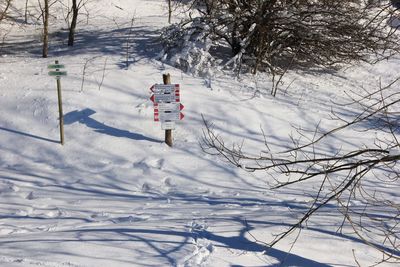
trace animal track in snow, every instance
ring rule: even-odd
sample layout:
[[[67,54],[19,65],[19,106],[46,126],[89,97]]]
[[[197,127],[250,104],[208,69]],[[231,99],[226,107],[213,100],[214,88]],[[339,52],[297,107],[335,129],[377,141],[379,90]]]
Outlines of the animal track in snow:
[[[11,264],[13,266],[34,266],[53,267],[57,267],[55,266],[62,267],[82,267],[82,265],[78,265],[68,262],[49,262],[32,260],[24,258],[20,258],[8,257],[1,256],[0,259],[0,265],[2,266],[6,266]],[[12,263],[15,263],[19,265],[15,265]]]
[[[207,261],[214,250],[214,246],[212,245],[210,241],[204,238],[205,233],[208,227],[206,224],[200,224],[194,221],[192,221],[188,226],[190,232],[193,236],[193,243],[195,247],[193,253],[186,258],[182,264],[178,264],[179,267],[183,267],[202,266],[207,264]]]
[[[183,265],[177,265],[179,266],[186,267],[199,266],[203,266],[204,263],[205,265],[210,255],[213,251],[214,249],[213,245],[208,243],[209,244],[202,245],[196,244],[195,249],[195,250],[191,256],[186,260],[185,261]]]

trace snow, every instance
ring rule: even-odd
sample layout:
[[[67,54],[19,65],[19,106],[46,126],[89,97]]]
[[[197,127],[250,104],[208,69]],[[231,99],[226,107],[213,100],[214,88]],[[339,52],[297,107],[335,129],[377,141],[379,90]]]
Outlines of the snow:
[[[357,261],[364,266],[380,260],[380,254],[350,234],[350,228],[340,234],[335,231],[341,220],[335,207],[328,207],[302,230],[294,246],[295,233],[272,249],[262,244],[272,241],[273,235],[285,229],[297,219],[293,211],[305,209],[309,192],[301,186],[272,192],[268,187],[269,176],[236,169],[220,158],[204,153],[199,145],[204,127],[202,117],[214,124],[215,130],[230,142],[243,142],[247,150],[257,152],[263,144],[263,130],[274,148],[284,149],[291,145],[289,136],[294,126],[312,130],[318,124],[325,130],[338,124],[328,118],[332,109],[350,116],[355,111],[334,105],[348,101],[347,93],[375,88],[392,80],[398,73],[400,57],[373,66],[361,64],[335,73],[290,72],[276,98],[269,96],[271,82],[263,75],[235,78],[221,74],[209,80],[193,77],[156,60],[160,47],[156,34],[167,24],[166,2],[159,0],[96,0],[89,3],[89,24],[83,21],[78,25],[76,46],[67,49],[63,38],[52,39],[49,59],[40,58],[40,25],[2,25],[13,28],[1,50],[0,67],[0,217],[0,266],[269,266],[355,266]],[[149,99],[151,85],[162,82],[162,73],[171,73],[172,83],[180,83],[185,118],[173,132],[175,146],[171,148],[163,143],[164,131],[153,120],[153,106]],[[47,75],[47,66],[57,60],[66,65],[68,76],[62,78],[63,105],[65,117],[65,146],[59,144],[56,84],[55,79]],[[350,147],[370,140],[373,136],[358,137],[345,135],[331,141],[331,145]],[[65,22],[59,13],[51,25],[51,31],[65,37]],[[394,202],[399,200],[399,188],[391,188]],[[126,44],[130,50],[128,68],[126,64]],[[135,19],[130,35],[130,22],[133,15]],[[28,32],[31,37],[27,43],[23,43]],[[22,6],[26,1],[15,1]]]

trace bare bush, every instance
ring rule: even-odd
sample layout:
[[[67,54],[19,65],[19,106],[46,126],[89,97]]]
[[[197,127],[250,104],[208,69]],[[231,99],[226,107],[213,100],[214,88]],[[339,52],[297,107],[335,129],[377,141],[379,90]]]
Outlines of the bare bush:
[[[389,27],[387,23],[393,15],[394,10],[390,2],[354,0],[349,1],[335,0],[328,1],[298,0],[273,1],[243,0],[195,0],[190,3],[192,10],[196,8],[198,16],[192,11],[188,20],[182,21],[179,26],[172,26],[166,31],[174,35],[171,31],[174,27],[185,35],[191,35],[201,29],[204,33],[202,38],[211,41],[214,46],[206,47],[206,52],[212,52],[212,47],[228,46],[231,50],[230,59],[223,62],[224,66],[236,69],[245,68],[246,72],[269,71],[274,74],[281,73],[290,66],[325,67],[330,67],[361,60],[371,62],[389,57],[399,50],[399,36],[396,32],[397,28]],[[165,47],[165,52],[172,59],[171,41]],[[216,59],[218,56],[212,53]]]
[[[208,153],[221,156],[237,167],[253,172],[266,172],[273,177],[273,189],[277,189],[296,185],[307,186],[312,193],[311,201],[306,211],[298,211],[299,219],[292,224],[287,230],[277,235],[275,240],[270,242],[269,246],[273,246],[293,232],[302,228],[315,215],[328,205],[336,203],[337,208],[343,216],[343,224],[338,228],[339,232],[346,226],[351,229],[351,233],[366,244],[382,252],[382,261],[399,263],[400,259],[400,206],[398,202],[400,185],[400,168],[398,163],[400,159],[400,145],[399,141],[400,121],[398,114],[400,107],[400,93],[396,90],[391,90],[392,86],[399,84],[399,78],[386,86],[382,86],[374,92],[367,92],[362,96],[355,97],[349,105],[357,106],[360,113],[351,119],[344,118],[343,115],[333,117],[341,122],[341,126],[324,133],[317,128],[312,134],[299,130],[300,138],[293,138],[293,148],[285,151],[272,151],[268,144],[268,139],[264,140],[265,150],[260,152],[258,157],[244,151],[242,146],[229,146],[214,131],[211,124],[205,121],[206,126],[202,143],[203,149]],[[353,135],[362,137],[370,133],[374,140],[366,139],[365,143],[356,148],[347,151],[343,148],[336,147],[334,151],[326,152],[324,142],[345,130],[351,130]]]

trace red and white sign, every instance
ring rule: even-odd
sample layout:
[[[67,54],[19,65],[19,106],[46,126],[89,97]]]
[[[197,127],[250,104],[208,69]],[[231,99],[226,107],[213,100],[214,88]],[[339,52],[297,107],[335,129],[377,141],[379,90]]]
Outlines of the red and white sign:
[[[163,113],[158,113],[158,115],[159,121],[163,122],[172,121],[178,121],[183,119],[184,117],[183,113],[179,112],[161,112]]]
[[[159,111],[160,112],[164,112],[169,111],[173,112],[175,111],[179,111],[183,110],[184,106],[179,102],[174,102],[176,103],[164,103],[154,104],[154,109]]]
[[[180,89],[179,84],[168,84],[166,85],[162,84],[154,84],[150,89],[153,94],[151,95],[150,100],[154,103],[163,103],[180,102]]]
[[[182,104],[178,103],[162,103],[154,105],[154,120],[156,121],[160,121],[164,122],[169,121],[176,121],[181,120],[184,118],[184,114],[180,112],[184,107]]]
[[[177,93],[171,94],[155,94],[151,95],[150,100],[154,103],[156,104],[163,103],[180,102],[180,95],[179,90]]]
[[[180,84],[155,84],[149,89],[155,94],[163,94],[168,93],[166,94],[172,93],[176,91],[179,91],[180,86],[178,85]]]
[[[153,94],[151,95],[150,99],[154,104],[154,121],[161,121],[163,128],[174,129],[175,125],[174,122],[181,120],[185,117],[181,111],[184,107],[180,102],[180,93],[179,84],[166,85],[162,84],[155,84],[150,89]]]

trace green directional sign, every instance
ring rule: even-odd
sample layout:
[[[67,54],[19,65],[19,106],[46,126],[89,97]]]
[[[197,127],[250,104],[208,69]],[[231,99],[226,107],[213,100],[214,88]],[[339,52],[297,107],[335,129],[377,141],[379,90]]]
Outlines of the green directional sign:
[[[62,76],[66,76],[67,74],[67,72],[65,71],[51,71],[47,73],[51,76],[58,76],[56,77]]]
[[[48,69],[58,69],[65,68],[65,65],[61,64],[50,64],[49,66],[48,64]]]

